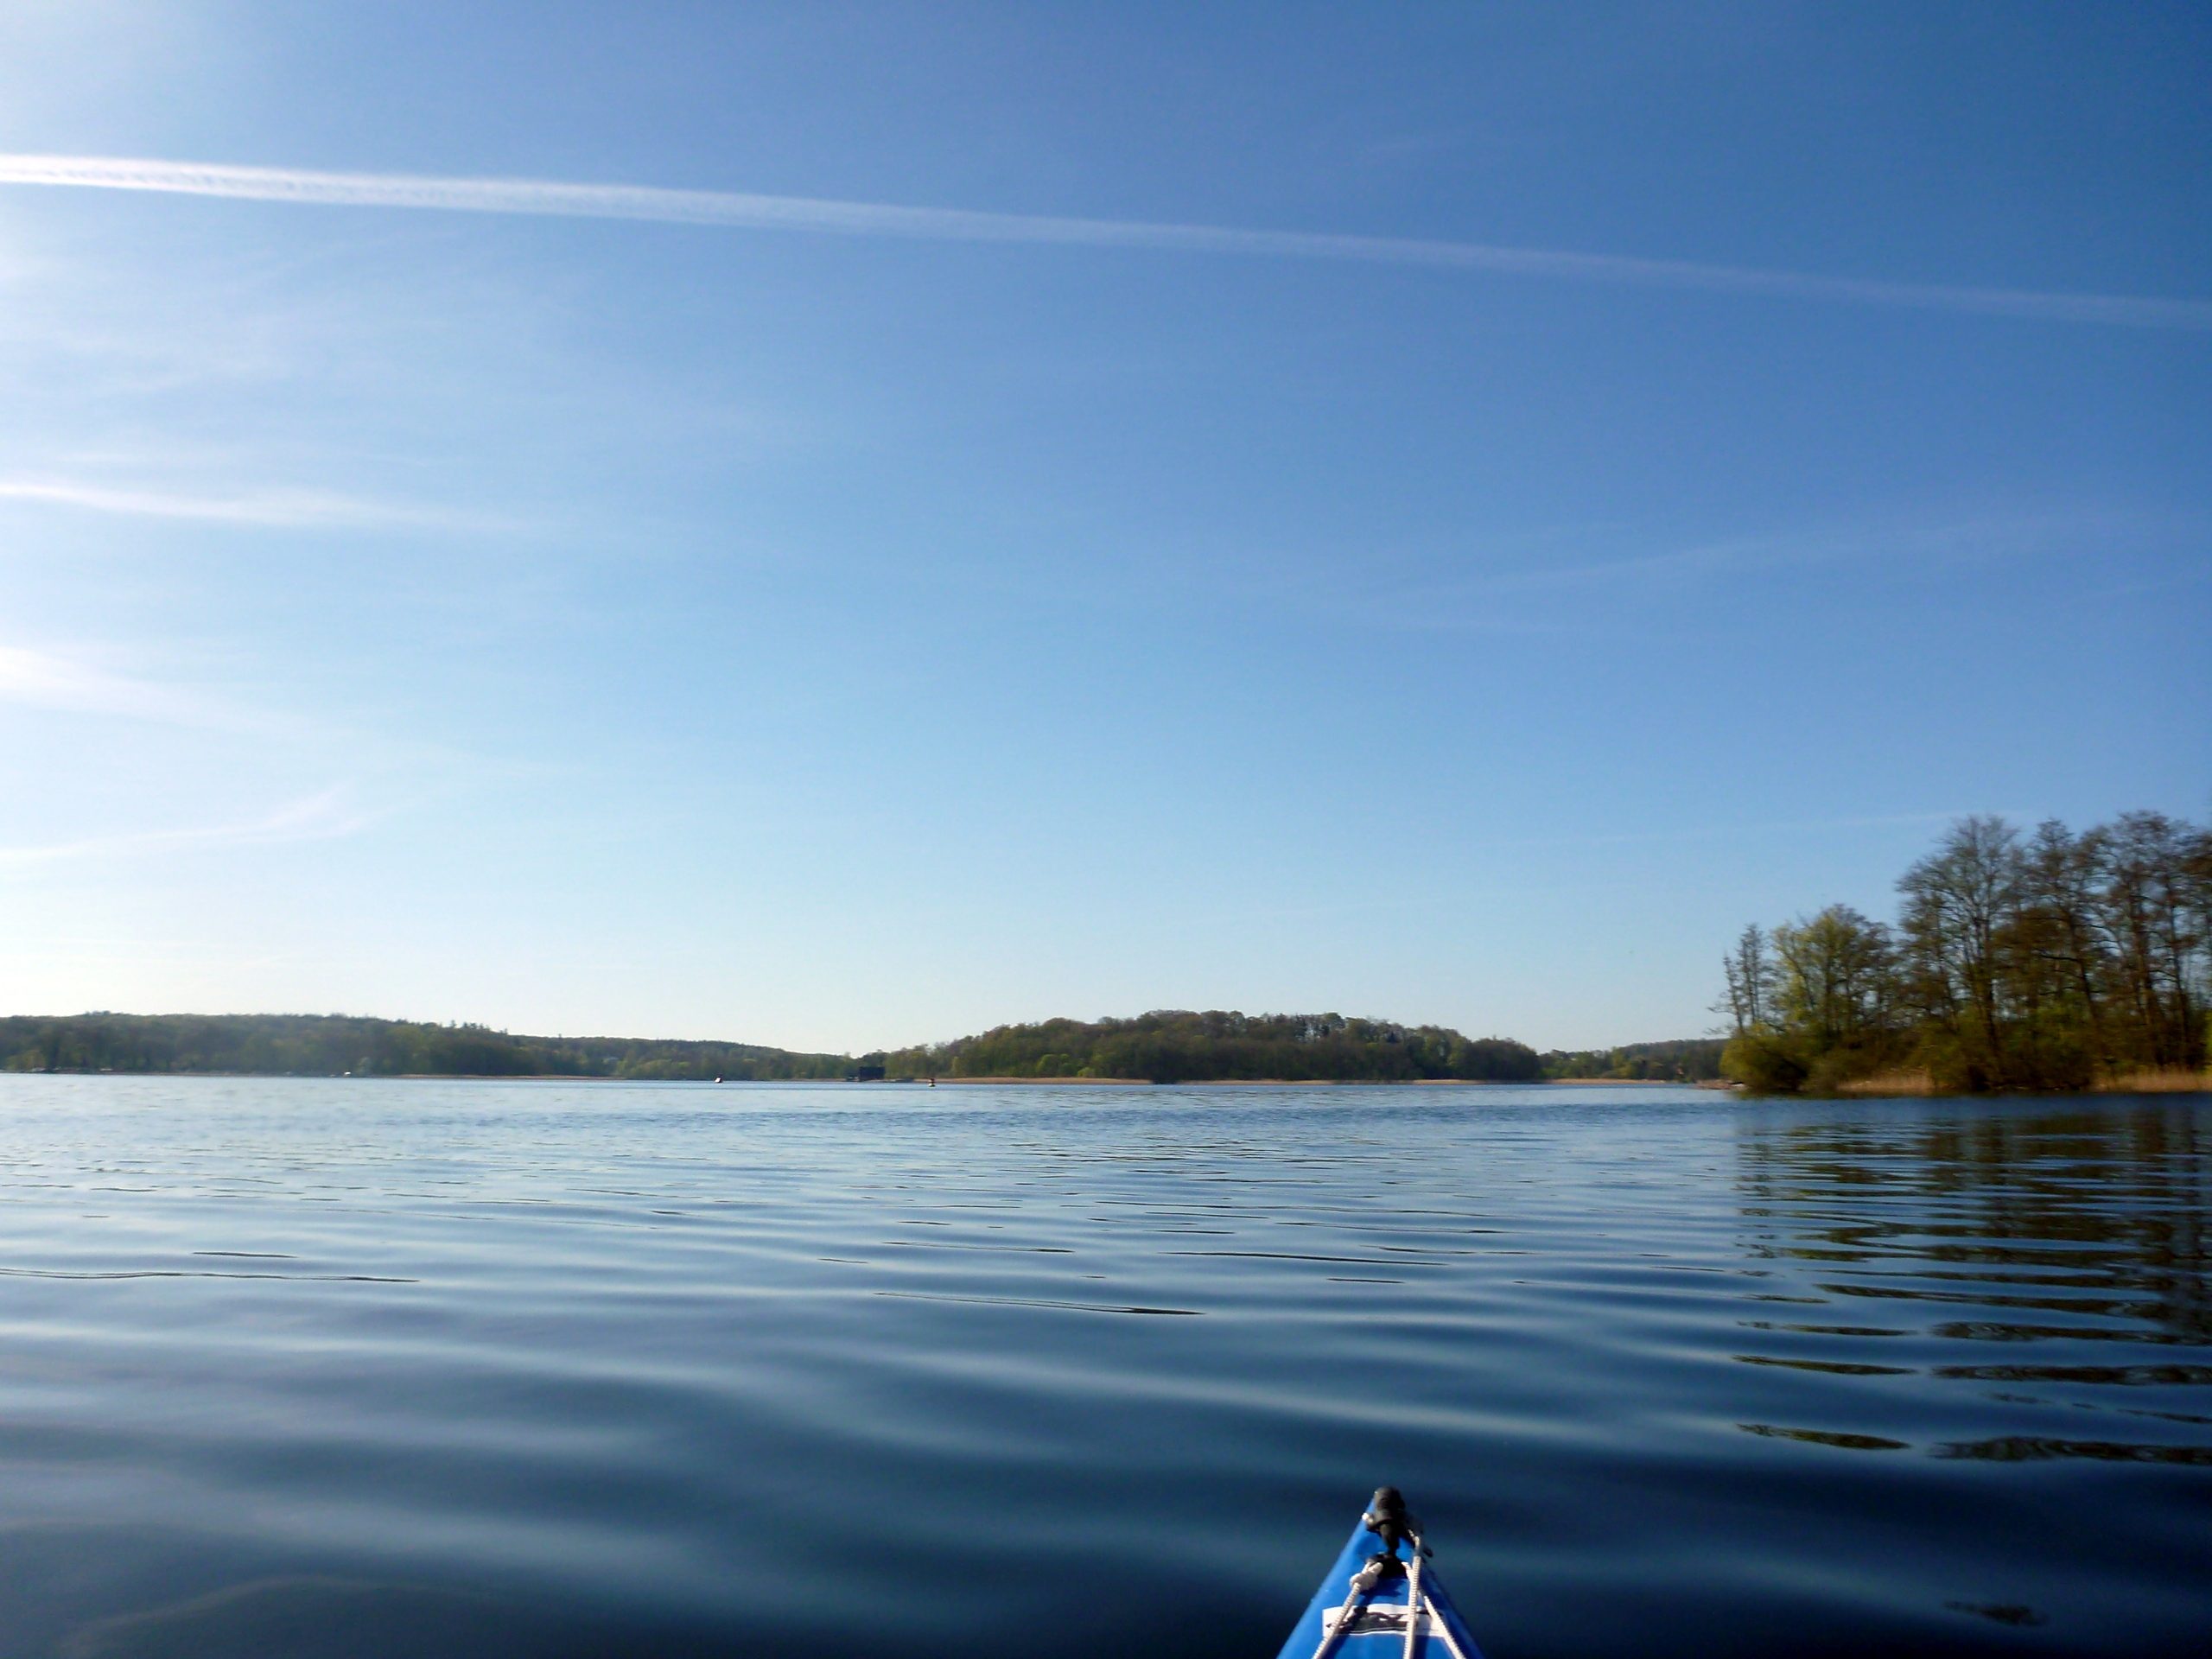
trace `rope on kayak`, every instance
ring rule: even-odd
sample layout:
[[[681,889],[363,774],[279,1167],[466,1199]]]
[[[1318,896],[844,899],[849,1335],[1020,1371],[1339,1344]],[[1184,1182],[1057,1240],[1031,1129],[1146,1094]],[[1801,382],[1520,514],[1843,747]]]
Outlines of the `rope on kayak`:
[[[1332,1618],[1325,1611],[1323,1637],[1313,1659],[1327,1659],[1341,1639],[1350,1633],[1351,1626],[1378,1586],[1403,1569],[1394,1555],[1379,1553],[1370,1557],[1351,1580],[1346,1599]]]
[[[1407,1611],[1403,1659],[1415,1659],[1423,1610],[1423,1600],[1421,1592],[1421,1557],[1418,1533],[1414,1535],[1415,1548],[1408,1567]]]

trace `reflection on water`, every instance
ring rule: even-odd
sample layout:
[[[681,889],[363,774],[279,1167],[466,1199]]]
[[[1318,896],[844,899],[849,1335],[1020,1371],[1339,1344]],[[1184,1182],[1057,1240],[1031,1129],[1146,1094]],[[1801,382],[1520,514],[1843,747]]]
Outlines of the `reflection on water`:
[[[1967,1116],[1744,1123],[1738,1160],[1751,1255],[1812,1263],[1822,1295],[1904,1304],[1896,1322],[1878,1326],[1746,1320],[1750,1329],[1833,1337],[1858,1351],[1868,1338],[1917,1340],[1921,1344],[2032,1343],[2044,1358],[1998,1363],[1937,1355],[1918,1368],[1797,1352],[1738,1354],[1747,1363],[1862,1376],[1920,1374],[1962,1384],[2044,1385],[2032,1391],[1983,1387],[1978,1397],[2054,1425],[2063,1413],[2069,1433],[2010,1433],[1925,1442],[1932,1456],[2002,1462],[2063,1459],[2202,1466],[2212,1463],[2212,1445],[2186,1431],[2212,1422],[2212,1364],[2093,1362],[2091,1353],[2116,1343],[2212,1345],[2205,1227],[2212,1205],[2212,1169],[2202,1104],[2131,1103],[2088,1110],[2011,1102]],[[1745,1424],[1747,1429],[1851,1449],[1901,1449],[1903,1441],[1847,1430]],[[2147,1406],[2139,1390],[2156,1390],[2189,1409]],[[2082,1413],[2107,1421],[2109,1432],[2082,1433]]]
[[[2200,1099],[1763,1105],[1665,1089],[994,1090],[0,1077],[0,1656],[758,1654],[1271,1654],[1370,1489],[1395,1480],[1427,1516],[1455,1592],[1494,1656],[1891,1651],[2197,1654],[2212,1624],[2212,1320],[2205,1265],[2212,1104]]]

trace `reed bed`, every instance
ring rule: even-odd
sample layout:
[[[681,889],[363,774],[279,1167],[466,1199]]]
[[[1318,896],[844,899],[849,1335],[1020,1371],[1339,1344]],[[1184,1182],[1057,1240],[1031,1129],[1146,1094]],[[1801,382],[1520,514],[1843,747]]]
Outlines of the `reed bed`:
[[[2185,1067],[2139,1071],[2117,1075],[2096,1084],[2098,1092],[2128,1093],[2178,1093],[2212,1092],[2212,1071],[2196,1071]]]
[[[1933,1096],[1944,1092],[1937,1085],[1931,1073],[1923,1069],[1900,1068],[1879,1071],[1865,1077],[1840,1084],[1835,1091],[1840,1096]]]
[[[2212,1071],[2184,1068],[2143,1069],[2103,1077],[2092,1085],[2095,1092],[2119,1094],[2212,1093]],[[1837,1096],[1852,1097],[1929,1096],[1959,1092],[1942,1087],[1928,1070],[1914,1068],[1893,1068],[1836,1084],[1834,1091]]]

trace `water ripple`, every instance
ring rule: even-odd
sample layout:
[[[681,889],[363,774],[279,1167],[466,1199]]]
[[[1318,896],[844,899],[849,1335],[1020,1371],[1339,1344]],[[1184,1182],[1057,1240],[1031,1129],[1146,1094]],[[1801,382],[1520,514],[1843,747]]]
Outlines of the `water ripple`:
[[[1389,1478],[1414,1491],[1487,1648],[1503,1656],[2044,1650],[2194,1657],[2212,1616],[2212,1105],[2200,1100],[1758,1104],[1666,1089],[997,1090],[0,1077],[0,1654],[89,1656],[186,1653],[499,1655],[943,1652],[1088,1656],[1272,1652],[1365,1492]]]

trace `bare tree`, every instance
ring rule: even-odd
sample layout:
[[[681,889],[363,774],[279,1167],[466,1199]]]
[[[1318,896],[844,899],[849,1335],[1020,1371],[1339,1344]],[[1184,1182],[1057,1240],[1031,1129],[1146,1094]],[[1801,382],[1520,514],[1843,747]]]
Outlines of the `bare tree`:
[[[2005,1081],[2005,1049],[2001,1027],[1999,937],[2017,916],[2023,870],[2017,831],[1999,817],[1978,814],[1955,823],[1936,851],[1910,868],[1897,883],[1904,899],[1902,924],[1914,985],[1930,1014],[1948,1028],[1969,1053],[1969,1072],[1979,1084]]]
[[[2181,1067],[2202,1065],[2204,1049],[2203,1016],[2196,983],[2205,938],[2193,870],[2196,834],[2158,812],[2123,813],[2109,832],[2111,850],[2102,906],[2117,954],[2121,988],[2140,1035],[2139,1058],[2153,1067]]]
[[[2116,1058],[2108,1030],[2105,1003],[2113,969],[2113,950],[2101,924],[2100,895],[2106,876],[2109,842],[2104,831],[2093,830],[2078,836],[2056,819],[2040,823],[2024,850],[2021,865],[2024,950],[2050,965],[2082,1017],[2093,1069],[2110,1072]]]
[[[1747,925],[1731,951],[1723,959],[1726,989],[1722,999],[1713,1005],[1713,1011],[1729,1015],[1733,1035],[1740,1037],[1769,1027],[1774,972],[1766,931],[1757,924]]]

